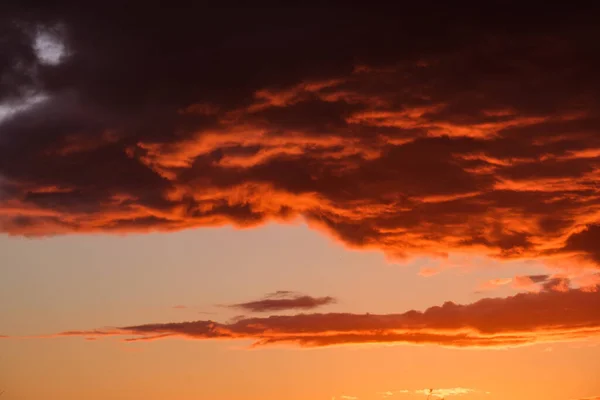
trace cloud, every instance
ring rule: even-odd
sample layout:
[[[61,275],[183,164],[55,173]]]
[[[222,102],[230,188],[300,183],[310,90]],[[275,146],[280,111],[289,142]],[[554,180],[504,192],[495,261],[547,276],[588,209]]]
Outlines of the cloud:
[[[544,289],[550,290],[553,286],[548,281],[552,279],[563,279],[561,278],[554,278],[549,275],[542,274],[538,275],[518,275],[512,278],[497,278],[486,281],[479,285],[478,292],[482,292],[494,290],[503,287],[511,287],[518,290],[538,291]],[[569,286],[570,282],[571,281],[564,277],[566,286]],[[554,283],[558,283],[555,280]]]
[[[517,290],[537,291],[544,290],[550,291],[550,290],[566,292],[573,285],[583,291],[596,291],[600,282],[600,273],[587,273],[584,271],[575,270],[575,272],[563,274],[547,275],[548,274],[528,275],[519,275],[512,278],[502,278],[492,279],[482,283],[479,287],[478,292],[483,292],[497,289],[497,288],[509,286]]]
[[[424,267],[422,268],[421,268],[418,274],[419,275],[423,277],[429,277],[434,276],[440,273],[439,269],[438,269],[431,267]]]
[[[455,388],[429,389],[415,390],[415,393],[425,395],[436,398],[441,398],[443,399],[450,396],[459,396],[473,393],[478,391],[468,388],[457,387]]]
[[[543,290],[552,291],[560,291],[565,292],[571,289],[571,278],[566,276],[558,275],[553,276],[549,275],[522,275],[511,278],[502,278],[489,280],[480,285],[480,291],[494,290],[499,287],[511,285],[514,289],[521,290],[538,291]],[[583,290],[593,290],[597,284],[597,280],[591,279],[589,275],[577,275],[578,280],[583,284],[579,287]]]
[[[306,220],[311,227],[325,231],[348,246],[381,250],[391,257],[468,252],[505,259],[573,257],[589,263],[600,261],[596,248],[600,167],[600,86],[596,22],[584,8],[546,6],[508,14],[472,8],[467,12],[449,7],[407,6],[401,16],[383,9],[367,13],[349,9],[259,11],[249,16],[247,10],[213,11],[199,24],[197,14],[146,8],[143,22],[98,6],[76,9],[61,2],[34,12],[15,6],[3,13],[0,70],[0,109],[5,111],[0,122],[0,232],[31,236],[77,233],[167,232],[196,227],[227,225],[250,227],[269,221]],[[46,47],[57,60],[40,58],[40,31]],[[530,13],[537,15],[535,27],[531,25]],[[502,22],[510,15],[510,30]]]
[[[412,390],[406,389],[391,391],[379,392],[378,394],[385,398],[389,398],[397,394],[414,394],[427,396],[429,398],[439,398],[443,399],[449,397],[466,395],[476,393],[481,393],[490,394],[490,392],[482,392],[478,390],[469,388],[457,387],[452,388],[426,389],[422,389]]]
[[[550,277],[550,275],[543,274],[539,274],[537,275],[531,275],[517,276],[514,278],[514,282],[516,287],[523,286],[527,286],[533,284],[546,282]]]
[[[596,262],[600,263],[600,246],[597,245],[600,243],[600,224],[594,224],[586,227],[581,231],[573,234],[568,238],[564,250],[580,252]]]
[[[242,309],[249,312],[267,312],[287,310],[308,310],[335,303],[337,301],[332,297],[314,297],[300,294],[288,291],[280,291],[267,295],[264,299],[231,305],[227,307]]]
[[[487,281],[480,285],[479,290],[482,291],[493,290],[499,287],[505,286],[513,282],[513,278],[495,278],[497,279],[492,279]]]
[[[406,394],[411,393],[411,391],[406,389],[400,389],[402,390],[386,391],[377,393],[382,396],[383,399],[388,398],[393,396],[396,394]]]
[[[67,52],[65,45],[61,37],[62,36],[61,31],[62,30],[60,26],[55,26],[53,27],[38,27],[33,42],[33,47],[38,60],[41,64],[58,65],[64,58]]]
[[[546,290],[550,290],[554,291],[565,292],[569,291],[570,287],[570,279],[563,277],[556,277],[549,279],[543,283],[543,288]]]
[[[385,314],[317,313],[290,315],[275,315],[267,317],[244,317],[225,323],[203,320],[186,322],[156,323],[101,330],[66,332],[56,336],[81,336],[85,337],[124,336],[127,341],[144,341],[175,337],[191,339],[249,339],[254,341],[254,347],[276,344],[291,344],[306,347],[316,347],[347,344],[387,343],[410,344],[433,344],[455,347],[508,347],[548,342],[567,341],[600,336],[600,291],[589,291],[570,289],[566,291],[547,290],[522,293],[506,298],[486,298],[470,304],[460,305],[450,302],[422,311],[411,310],[400,314]]]

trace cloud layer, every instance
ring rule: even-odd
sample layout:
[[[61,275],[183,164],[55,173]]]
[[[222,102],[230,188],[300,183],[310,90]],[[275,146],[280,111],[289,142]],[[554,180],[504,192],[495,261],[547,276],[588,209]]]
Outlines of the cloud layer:
[[[162,339],[172,337],[180,337],[190,339],[252,339],[255,346],[278,344],[290,344],[308,347],[314,347],[347,344],[384,343],[429,344],[457,347],[509,347],[546,342],[574,340],[600,336],[600,291],[585,291],[575,289],[521,293],[508,298],[487,298],[463,306],[448,301],[441,306],[432,307],[422,312],[413,310],[400,314],[360,314],[340,313],[281,315],[265,317],[241,318],[229,323],[220,323],[212,321],[199,321],[147,324],[103,330],[65,332],[56,336],[81,336],[91,338],[107,336],[123,336],[129,341]]]
[[[597,264],[600,226],[600,96],[598,24],[585,9],[558,8],[507,10],[458,10],[448,6],[409,6],[403,12],[328,10],[217,11],[198,20],[200,13],[146,9],[147,19],[132,24],[128,16],[101,9],[82,10],[58,5],[33,11],[15,8],[3,13],[0,71],[0,103],[7,111],[0,123],[0,231],[20,236],[92,232],[149,232],[228,224],[243,227],[301,217],[350,246],[375,248],[397,257],[423,253],[476,252],[500,258],[544,258],[574,256]],[[47,63],[36,52],[36,33],[42,30],[63,50],[57,62]],[[511,29],[502,23],[510,13]],[[534,25],[529,17],[534,10],[538,17]]]

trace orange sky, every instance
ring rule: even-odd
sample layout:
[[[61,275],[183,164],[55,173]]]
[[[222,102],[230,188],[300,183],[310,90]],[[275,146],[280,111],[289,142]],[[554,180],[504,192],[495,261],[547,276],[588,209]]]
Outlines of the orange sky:
[[[505,399],[598,400],[600,345],[600,44],[596,10],[566,5],[522,6],[516,11],[483,3],[473,7],[421,2],[394,8],[171,8],[114,9],[93,0],[83,8],[59,1],[51,6],[10,5],[0,13],[0,391],[2,399],[182,399],[245,400]]]
[[[469,392],[455,396],[467,399],[528,399],[535,395],[551,399],[578,399],[598,393],[595,372],[600,342],[590,330],[588,337],[568,338],[570,327],[551,327],[562,314],[559,308],[573,302],[556,291],[523,291],[508,284],[481,291],[481,286],[497,277],[510,276],[519,271],[537,277],[547,266],[491,262],[487,268],[474,270],[461,266],[449,267],[436,275],[424,277],[418,274],[428,258],[405,264],[391,264],[378,253],[349,251],[301,225],[273,226],[245,231],[222,229],[153,235],[61,237],[41,240],[5,238],[0,242],[6,259],[14,268],[4,270],[1,282],[3,315],[0,331],[11,337],[0,340],[2,358],[0,380],[8,399],[60,398],[125,399],[144,397],[151,399],[208,397],[218,399],[324,398],[352,396],[367,400],[385,398],[412,399],[426,398],[416,390],[464,388]],[[187,340],[183,337],[145,342],[123,342],[128,336],[84,340],[88,333],[78,337],[39,337],[72,330],[112,329],[106,327],[157,322],[178,322],[198,320],[227,321],[240,314],[261,318],[272,314],[287,315],[319,313],[400,314],[411,309],[422,310],[449,300],[468,305],[482,298],[500,296],[498,302],[519,291],[536,300],[551,313],[531,315],[521,304],[495,315],[480,328],[486,332],[495,325],[543,342],[517,347],[461,347],[383,343],[301,349],[292,343],[251,349],[252,340]],[[260,311],[226,307],[256,301],[278,290],[290,290],[314,295],[315,299],[331,296],[336,301],[311,309]],[[579,315],[570,314],[565,323],[593,327],[598,300],[594,292],[572,293],[589,299]],[[536,333],[527,331],[552,317],[554,322]],[[480,311],[473,308],[472,321],[488,321]],[[258,243],[270,243],[271,252],[256,252]],[[294,298],[295,293],[279,293],[270,299]],[[248,284],[256,273],[263,277],[258,284]],[[432,315],[435,331],[443,319]],[[564,303],[548,308],[550,299]],[[445,320],[452,324],[461,319],[455,317]],[[360,328],[350,317],[351,329]],[[549,384],[551,380],[561,382],[559,387]]]

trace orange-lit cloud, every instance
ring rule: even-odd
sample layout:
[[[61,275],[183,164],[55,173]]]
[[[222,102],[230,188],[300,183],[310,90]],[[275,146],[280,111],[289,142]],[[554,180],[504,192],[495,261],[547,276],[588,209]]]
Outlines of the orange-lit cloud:
[[[277,292],[269,294],[262,299],[248,302],[230,305],[227,307],[235,308],[250,312],[269,312],[287,310],[308,310],[335,303],[337,301],[332,297],[328,296],[324,297],[314,297],[310,296],[288,291],[277,291]]]
[[[550,281],[553,279],[558,279],[545,274],[543,275],[519,275],[512,278],[498,278],[489,280],[483,283],[479,287],[479,291],[488,291],[503,287],[509,286],[518,290],[538,291],[543,288],[550,289],[551,285]],[[564,282],[568,285],[571,281],[567,280]],[[550,286],[545,286],[547,284]],[[555,284],[557,281],[554,281]]]
[[[441,306],[432,307],[422,312],[413,310],[400,314],[355,314],[343,313],[280,315],[265,317],[242,317],[225,324],[212,321],[198,321],[140,325],[104,330],[66,332],[56,336],[72,336],[97,337],[118,335],[126,337],[127,341],[145,341],[176,337],[192,339],[250,339],[255,341],[255,346],[278,344],[293,344],[306,347],[315,347],[332,345],[378,343],[433,344],[456,347],[508,347],[547,342],[568,341],[600,336],[600,291],[585,291],[577,289],[547,290],[528,292],[505,298],[486,298],[470,304],[460,305],[448,302]]]
[[[421,268],[418,274],[419,275],[425,277],[430,277],[436,275],[440,272],[439,269],[434,268],[430,267],[424,267],[422,268]]]
[[[575,273],[569,274],[545,275],[547,274],[533,275],[521,275],[510,278],[502,278],[492,279],[482,283],[479,287],[479,291],[488,291],[509,286],[517,290],[538,291],[543,290],[568,291],[573,284],[583,291],[596,291],[600,282],[600,273],[583,273],[576,271]]]
[[[496,278],[498,279],[493,279],[485,282],[481,285],[480,286],[480,290],[492,290],[502,286],[505,286],[513,282],[513,279],[509,278]]]
[[[516,276],[512,281],[514,288],[519,289],[534,290],[539,290],[539,284],[542,284],[547,281],[550,277],[549,275],[526,275],[522,276]]]
[[[397,21],[379,10],[377,18],[390,24],[367,24],[363,13],[347,10],[296,13],[294,17],[314,21],[298,38],[294,29],[248,35],[232,14],[214,16],[214,21],[201,28],[192,20],[169,29],[150,52],[145,44],[157,25],[132,24],[108,14],[100,25],[97,13],[63,11],[64,40],[70,52],[57,65],[40,65],[27,45],[11,46],[8,56],[21,62],[6,67],[0,103],[23,103],[31,93],[43,93],[45,100],[18,110],[0,121],[0,232],[28,236],[97,232],[119,233],[161,231],[224,225],[251,227],[269,221],[288,221],[302,217],[310,226],[327,232],[348,246],[381,250],[392,257],[463,252],[508,259],[557,259],[597,265],[600,224],[600,86],[597,42],[590,39],[596,24],[549,24],[525,35],[530,21],[511,24],[513,32],[495,31],[492,24],[479,25],[479,19],[435,7]],[[433,12],[441,12],[444,20],[461,21],[465,32],[440,26],[428,30],[437,45],[419,43],[409,28]],[[16,24],[5,31],[8,42],[27,43],[26,24]],[[39,25],[53,19],[54,11],[22,14]],[[270,26],[273,20],[265,14],[263,25]],[[212,38],[199,44],[197,37]],[[153,16],[164,18],[164,9]],[[224,28],[228,35],[214,34]],[[567,11],[561,9],[559,22]]]

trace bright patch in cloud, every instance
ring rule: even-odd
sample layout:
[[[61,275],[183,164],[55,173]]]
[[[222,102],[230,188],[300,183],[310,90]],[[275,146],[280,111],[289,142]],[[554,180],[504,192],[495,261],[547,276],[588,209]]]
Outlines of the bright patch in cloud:
[[[6,120],[19,113],[26,111],[34,106],[43,102],[48,99],[48,96],[41,94],[36,94],[17,101],[13,101],[5,103],[0,103],[0,123]]]
[[[34,40],[34,45],[33,45],[36,55],[41,63],[49,65],[59,65],[66,54],[66,46],[57,29],[48,30],[46,29],[40,29],[37,33]]]

